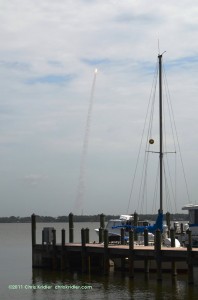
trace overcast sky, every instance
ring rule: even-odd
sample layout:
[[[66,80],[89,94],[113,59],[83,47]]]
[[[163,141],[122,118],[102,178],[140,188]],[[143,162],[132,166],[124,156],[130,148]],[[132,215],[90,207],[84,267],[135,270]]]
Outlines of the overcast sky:
[[[198,146],[198,125],[197,121],[198,103],[198,4],[191,0],[168,0],[164,1],[142,0],[57,0],[10,0],[0,2],[0,130],[0,193],[1,209],[0,216],[26,216],[32,214],[59,216],[69,214],[70,212],[88,214],[120,214],[126,212],[135,166],[158,54],[158,38],[161,52],[166,51],[163,58],[170,92],[190,196],[190,202],[196,203],[198,192],[197,178],[198,162],[197,152]],[[98,69],[94,90],[92,113],[89,122],[89,133],[85,167],[83,178],[85,188],[82,203],[78,206],[76,202],[84,137],[95,67]],[[176,212],[180,212],[182,206],[189,202],[184,189],[185,183],[178,182],[179,192]],[[151,199],[144,207],[144,212],[153,213]],[[130,206],[131,213],[137,209],[139,200],[134,199]]]

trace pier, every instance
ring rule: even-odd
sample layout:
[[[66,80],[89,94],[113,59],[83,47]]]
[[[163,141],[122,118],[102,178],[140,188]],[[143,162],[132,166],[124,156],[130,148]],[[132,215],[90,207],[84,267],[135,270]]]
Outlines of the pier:
[[[188,284],[194,284],[194,270],[198,268],[198,248],[192,248],[191,241],[191,233],[189,230],[189,242],[187,248],[182,247],[178,248],[175,247],[173,242],[170,247],[165,247],[161,245],[161,232],[157,230],[156,232],[154,245],[148,245],[146,233],[145,234],[145,246],[141,245],[137,245],[134,241],[134,235],[133,231],[129,231],[129,242],[127,245],[122,239],[120,244],[110,244],[108,238],[108,231],[101,227],[100,243],[89,243],[89,228],[81,229],[81,243],[73,243],[73,227],[72,214],[69,224],[69,243],[65,243],[65,231],[63,228],[61,234],[62,239],[60,244],[56,244],[56,230],[52,229],[42,233],[42,244],[36,244],[36,216],[32,215],[31,219],[32,233],[32,268],[49,268],[55,270],[78,270],[85,273],[95,272],[96,271],[107,275],[113,263],[114,269],[118,269],[127,272],[130,278],[135,277],[135,272],[140,270],[146,274],[152,271],[156,271],[156,279],[159,281],[163,280],[163,272],[170,272],[174,278],[180,270],[188,273]]]

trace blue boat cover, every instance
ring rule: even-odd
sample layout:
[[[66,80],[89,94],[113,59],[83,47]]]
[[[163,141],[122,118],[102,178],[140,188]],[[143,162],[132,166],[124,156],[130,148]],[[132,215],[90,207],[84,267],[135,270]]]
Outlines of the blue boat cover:
[[[158,228],[162,233],[163,231],[163,211],[162,213],[159,209],[158,214],[155,224],[146,226],[139,226],[127,225],[123,225],[113,226],[112,229],[117,228],[125,228],[134,230],[137,233],[143,233],[146,228],[150,233],[155,233],[155,232]]]

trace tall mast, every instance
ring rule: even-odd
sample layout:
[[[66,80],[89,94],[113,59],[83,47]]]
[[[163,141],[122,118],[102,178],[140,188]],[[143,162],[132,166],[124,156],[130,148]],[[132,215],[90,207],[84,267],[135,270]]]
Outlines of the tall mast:
[[[159,133],[160,137],[159,144],[159,150],[160,168],[160,211],[162,214],[163,210],[163,131],[162,112],[162,54],[160,55],[159,53],[158,57],[159,61]]]

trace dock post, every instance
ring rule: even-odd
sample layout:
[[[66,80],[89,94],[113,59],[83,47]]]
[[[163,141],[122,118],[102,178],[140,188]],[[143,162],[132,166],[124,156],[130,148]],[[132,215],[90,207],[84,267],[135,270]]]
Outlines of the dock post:
[[[36,243],[36,216],[37,215],[33,214],[31,216],[31,225],[32,241],[32,266],[33,268],[35,264],[34,263],[34,251]]]
[[[166,214],[166,222],[168,229],[168,237],[170,237],[170,214],[168,211]]]
[[[74,238],[73,234],[74,230],[73,219],[73,215],[71,212],[69,215],[69,243],[73,243]]]
[[[63,249],[65,245],[65,239],[66,241],[65,234],[65,229],[62,229],[61,234],[61,243]]]
[[[188,229],[187,231],[188,237],[188,248],[187,246],[188,251],[192,251],[192,234],[191,230]]]
[[[134,213],[134,226],[137,226],[138,224],[138,215],[135,211]],[[138,237],[136,231],[134,234],[134,240],[137,241]]]
[[[125,238],[125,232],[124,228],[121,228],[120,232],[121,230],[121,245],[124,245],[125,243],[124,236]]]
[[[148,246],[148,230],[146,227],[144,230],[144,246]]]
[[[53,238],[52,243],[53,249],[52,264],[52,269],[57,269],[57,264],[56,249],[56,231],[54,228],[52,231]]]
[[[121,245],[124,245],[125,243],[125,229],[123,228],[122,227],[120,231],[121,233]],[[121,257],[120,260],[121,258],[121,270],[124,271],[125,269],[125,258]]]
[[[188,237],[187,254],[188,270],[188,282],[189,284],[193,284],[194,282],[194,274],[192,258],[192,234],[191,230],[188,229],[187,231]]]
[[[133,253],[134,247],[134,234],[133,230],[130,230],[129,233],[129,277],[133,278],[134,276],[134,251]]]
[[[88,243],[89,243],[89,228],[86,228],[85,231],[85,242]]]
[[[180,229],[182,235],[184,232],[184,224],[182,223],[180,225]]]
[[[99,243],[103,243],[104,241],[104,228],[101,228],[100,226],[99,231]]]
[[[173,228],[171,228],[170,231],[171,247],[175,247],[175,229]],[[172,264],[172,275],[173,277],[177,275],[176,263],[173,259]]]
[[[157,272],[157,281],[162,281],[162,270],[161,253],[161,232],[158,228],[155,233],[155,248],[156,256]]]
[[[87,260],[86,255],[86,232],[84,228],[82,228],[81,231],[81,240],[82,250],[81,254],[82,260],[82,271],[84,274],[87,270],[87,266],[86,261]]]
[[[171,227],[170,232],[171,246],[171,247],[175,247],[175,230],[176,229],[172,228]]]
[[[56,245],[56,231],[54,228],[52,231],[53,239],[53,241],[52,242],[54,248]]]
[[[44,248],[44,230],[42,230],[42,245]]]
[[[65,229],[62,229],[61,232],[61,247],[62,245],[61,254],[61,270],[64,270],[66,268],[65,265],[65,252],[64,254],[65,250],[64,252],[65,248]]]
[[[144,246],[148,246],[149,245],[148,234],[148,230],[146,227],[144,230]],[[148,274],[149,272],[149,262],[148,258],[145,258],[144,261],[144,266],[145,274]]]
[[[100,228],[103,228],[104,230],[105,226],[105,216],[102,212],[102,214],[100,214]]]
[[[33,248],[36,244],[36,215],[34,214],[32,214],[31,219],[31,224],[32,238],[32,246]]]
[[[108,247],[109,238],[108,235],[108,230],[106,229],[104,229],[104,275],[107,275],[109,272],[109,262]]]

